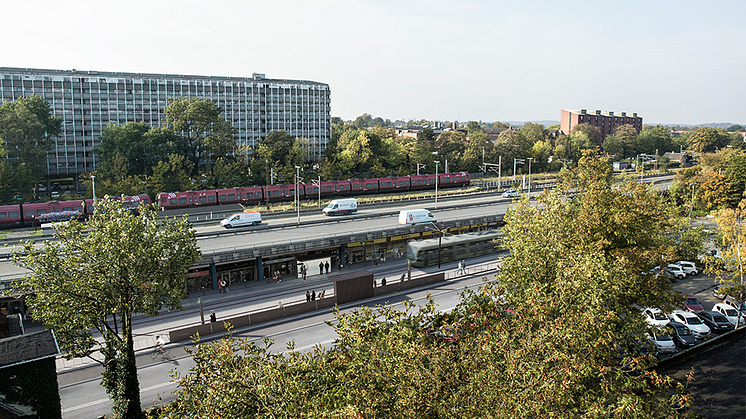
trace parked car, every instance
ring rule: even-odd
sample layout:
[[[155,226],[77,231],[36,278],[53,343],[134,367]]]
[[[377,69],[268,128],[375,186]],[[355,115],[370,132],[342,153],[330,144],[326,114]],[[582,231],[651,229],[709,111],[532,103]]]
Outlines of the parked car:
[[[682,266],[675,264],[668,264],[665,269],[675,277],[675,278],[680,280],[684,279],[687,275],[685,270],[684,270]]]
[[[677,322],[671,321],[666,325],[665,329],[672,337],[676,345],[683,348],[687,348],[696,345],[696,338],[693,332],[684,324]]]
[[[743,326],[746,322],[746,317],[733,307],[727,304],[723,303],[718,303],[713,306],[712,312],[717,312],[724,316],[727,319],[736,327]]]
[[[723,302],[728,305],[729,305],[737,310],[738,310],[744,315],[746,315],[746,302],[742,302],[737,300],[735,297],[729,295],[725,297]]]
[[[656,327],[650,327],[647,333],[647,337],[651,342],[655,344],[656,348],[656,354],[662,354],[675,353],[677,349],[672,337],[664,330],[660,328]]]
[[[697,268],[695,263],[687,261],[679,261],[674,264],[681,266],[687,275],[695,276],[697,275],[699,271]]]
[[[513,189],[503,192],[502,197],[516,197],[520,196],[520,194],[517,190]]]
[[[711,334],[711,329],[705,324],[702,321],[696,314],[681,310],[675,310],[670,317],[671,321],[680,323],[686,325],[692,332],[696,338],[703,338]]]
[[[645,321],[652,326],[664,326],[670,322],[669,318],[665,316],[661,310],[656,308],[646,308],[642,313]]]
[[[723,284],[718,284],[720,285],[716,285],[713,289],[713,296],[719,299],[723,300],[726,296],[726,294],[721,290],[725,289]]]
[[[695,296],[688,295],[684,297],[683,305],[685,309],[689,311],[694,312],[704,311],[704,308]]]
[[[734,329],[734,325],[726,318],[721,314],[717,312],[709,311],[702,311],[696,313],[702,320],[712,331],[721,332],[729,331]]]

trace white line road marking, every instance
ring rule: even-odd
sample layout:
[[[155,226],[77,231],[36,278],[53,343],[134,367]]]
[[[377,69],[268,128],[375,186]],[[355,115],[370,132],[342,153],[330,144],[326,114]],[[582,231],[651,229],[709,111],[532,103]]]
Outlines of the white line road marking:
[[[106,399],[101,399],[90,402],[76,406],[68,407],[70,408],[63,409],[63,413],[71,412],[77,410],[85,408],[99,404],[104,403],[110,402],[110,398],[104,398]],[[172,381],[167,381],[169,382],[162,383],[152,386],[140,389],[140,393],[158,389],[164,387],[174,384],[176,384]]]

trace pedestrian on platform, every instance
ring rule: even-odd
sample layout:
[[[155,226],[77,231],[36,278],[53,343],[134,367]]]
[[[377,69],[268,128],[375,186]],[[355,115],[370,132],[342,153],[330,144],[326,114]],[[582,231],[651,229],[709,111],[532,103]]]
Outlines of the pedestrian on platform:
[[[381,287],[386,286],[386,279],[384,276],[381,281],[381,286],[383,286]]]
[[[302,276],[303,280],[306,280],[307,272],[306,266],[304,265],[302,265]]]
[[[405,278],[405,273],[402,273],[400,278],[400,282],[404,282]]]
[[[328,261],[325,264],[326,273],[328,274],[329,272],[330,265]]]
[[[311,295],[311,301],[315,301],[316,297],[316,295],[315,290],[312,290]]]
[[[223,292],[225,281],[221,279],[221,280],[218,281],[219,294],[220,293],[222,294],[224,291]]]
[[[322,289],[318,296],[319,299],[323,299],[325,294],[325,289],[322,288]]]
[[[462,265],[462,274],[465,274],[466,272],[466,265],[465,260],[463,260],[461,261]]]
[[[210,322],[213,323],[217,322],[216,321],[216,314],[211,310],[210,318]]]
[[[321,262],[319,264],[319,275],[322,275],[324,272],[324,264],[325,263]]]
[[[280,301],[278,304],[278,308],[283,309],[284,307],[283,303]]]
[[[341,271],[342,267],[341,263],[341,259],[337,259],[337,263],[338,271]]]
[[[311,301],[311,298],[310,293],[307,289],[306,296],[306,301],[309,302]]]

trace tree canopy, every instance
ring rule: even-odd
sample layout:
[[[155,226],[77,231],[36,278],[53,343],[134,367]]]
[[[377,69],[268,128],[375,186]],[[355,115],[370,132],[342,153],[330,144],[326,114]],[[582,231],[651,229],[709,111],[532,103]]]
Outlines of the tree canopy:
[[[191,97],[193,98],[172,98],[164,111],[166,116],[162,122],[180,135],[198,172],[201,170],[202,164],[208,167],[219,157],[232,153],[236,146],[235,139],[236,129],[221,116],[222,109],[211,100]]]
[[[11,181],[20,191],[31,190],[36,190],[36,184],[47,172],[47,154],[53,145],[52,141],[61,131],[61,122],[59,118],[53,117],[51,108],[46,99],[34,95],[26,97],[21,97],[14,101],[4,102],[0,108],[0,155],[7,155],[9,159],[10,169],[14,174],[15,179]]]
[[[132,212],[113,199],[107,197],[96,204],[96,211],[85,223],[73,221],[56,225],[55,241],[46,241],[39,247],[32,241],[26,241],[14,256],[14,263],[32,271],[12,288],[15,295],[24,295],[35,320],[54,330],[62,352],[69,358],[87,356],[98,350],[104,355],[102,384],[112,400],[114,416],[118,418],[138,418],[142,416],[132,332],[132,314],[139,313],[154,316],[162,309],[179,309],[186,294],[187,267],[197,262],[200,256],[194,233],[186,218],[159,220],[157,213],[145,206],[139,207],[139,213]],[[113,314],[119,318],[121,327],[118,333],[107,320]],[[93,331],[100,333],[104,342],[94,340]]]
[[[608,159],[586,151],[575,170],[567,173],[560,191],[540,195],[538,205],[525,199],[508,212],[503,246],[510,250],[495,281],[474,292],[465,291],[458,306],[446,314],[438,311],[432,301],[418,307],[408,301],[401,310],[386,306],[358,309],[329,323],[339,336],[328,350],[318,347],[306,352],[295,351],[291,343],[283,353],[274,353],[270,339],[259,345],[246,339],[225,338],[212,343],[198,343],[192,352],[196,365],[186,375],[176,377],[179,387],[176,401],[160,409],[160,417],[173,418],[188,416],[246,418],[275,417],[388,417],[394,418],[453,417],[473,418],[482,417],[588,417],[667,418],[680,416],[674,406],[689,404],[685,388],[650,369],[656,360],[641,348],[646,325],[632,303],[669,309],[678,297],[667,280],[644,273],[655,263],[663,263],[673,247],[671,214],[664,200],[653,190],[639,183],[612,186]],[[579,194],[569,201],[563,193],[572,190]]]

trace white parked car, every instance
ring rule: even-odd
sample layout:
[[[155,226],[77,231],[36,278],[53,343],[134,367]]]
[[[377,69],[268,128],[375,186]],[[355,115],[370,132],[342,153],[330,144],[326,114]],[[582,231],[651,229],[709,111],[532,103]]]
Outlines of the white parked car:
[[[665,331],[659,328],[654,327],[649,329],[647,333],[647,337],[651,342],[655,344],[658,355],[659,354],[675,353],[677,350],[675,343],[672,337]]]
[[[746,322],[746,318],[742,315],[739,316],[740,312],[730,305],[723,303],[718,303],[713,306],[712,311],[719,313],[725,317],[730,323],[737,327],[743,326]]]
[[[687,275],[686,271],[684,269],[681,265],[675,264],[669,264],[666,268],[673,276],[680,280],[684,279]]]
[[[520,193],[516,190],[512,189],[504,192],[503,191],[502,197],[516,197],[520,196]]]
[[[649,325],[654,326],[664,326],[670,322],[669,318],[665,316],[661,310],[656,308],[646,308],[642,313],[645,320]]]
[[[695,263],[687,261],[679,261],[675,263],[683,268],[684,272],[688,275],[696,276],[699,272],[697,267]]]
[[[671,315],[670,319],[673,321],[684,324],[688,327],[697,338],[702,338],[711,334],[711,332],[709,327],[705,324],[702,321],[697,315],[691,312],[680,310],[675,310]]]

